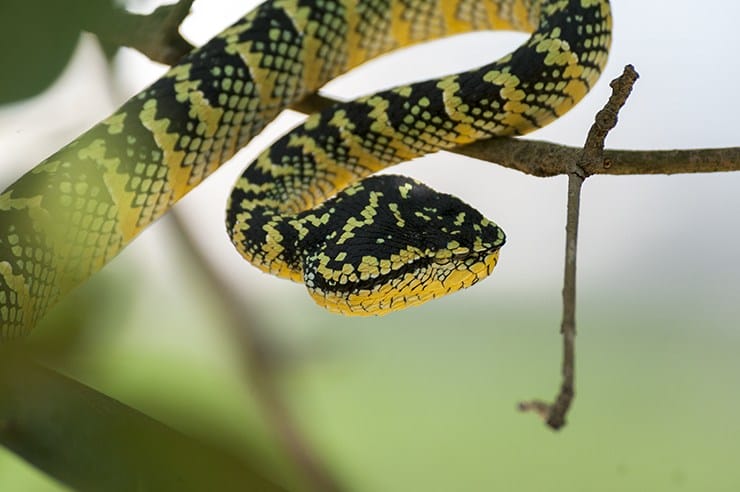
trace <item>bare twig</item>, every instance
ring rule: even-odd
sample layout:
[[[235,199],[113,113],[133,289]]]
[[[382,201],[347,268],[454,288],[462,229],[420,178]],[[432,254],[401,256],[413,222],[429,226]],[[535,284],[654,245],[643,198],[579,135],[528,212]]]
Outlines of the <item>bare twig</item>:
[[[195,259],[191,263],[198,266],[220,299],[227,316],[232,338],[236,340],[243,355],[242,359],[247,364],[246,371],[254,389],[257,403],[261,405],[265,417],[285,452],[312,489],[318,492],[338,492],[344,489],[318,457],[299,428],[280,392],[277,371],[279,363],[276,350],[264,335],[266,331],[261,325],[257,315],[259,310],[250,307],[247,300],[238,295],[227,285],[197,244],[189,230],[177,212],[173,211],[170,215],[187,253]]]
[[[565,417],[574,396],[575,357],[576,313],[576,277],[577,243],[580,207],[580,197],[584,176],[580,174],[583,169],[576,165],[568,177],[566,235],[563,294],[563,315],[561,325],[561,333],[563,340],[562,378],[561,386],[555,401],[549,409],[546,422],[552,428],[557,430],[565,424]],[[589,151],[584,150],[584,154]]]
[[[740,170],[740,147],[719,148],[670,150],[619,150],[605,149],[603,161],[584,167],[585,175],[644,175],[724,172]],[[539,177],[547,177],[566,174],[565,162],[576,162],[583,149],[544,141],[512,138],[502,138],[482,141],[455,148],[452,152],[487,161],[531,175]]]
[[[546,419],[547,425],[556,430],[565,425],[565,418],[574,397],[576,315],[576,275],[577,243],[580,201],[580,193],[583,182],[588,175],[585,169],[595,168],[604,161],[604,141],[609,131],[616,126],[618,113],[625,103],[638,76],[633,67],[628,64],[620,76],[611,82],[612,94],[603,109],[596,114],[595,121],[590,130],[583,150],[578,159],[567,163],[569,180],[568,185],[568,204],[566,234],[565,263],[563,295],[563,315],[561,327],[563,342],[562,381],[560,389],[554,403],[549,405],[537,400],[520,404],[520,409],[524,411],[535,411]]]

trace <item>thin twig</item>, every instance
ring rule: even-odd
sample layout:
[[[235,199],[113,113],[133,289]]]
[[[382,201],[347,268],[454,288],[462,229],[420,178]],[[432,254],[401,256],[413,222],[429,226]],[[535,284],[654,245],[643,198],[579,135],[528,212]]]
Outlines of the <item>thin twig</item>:
[[[555,401],[549,410],[546,423],[552,428],[556,430],[562,427],[565,423],[565,416],[572,402],[575,393],[574,380],[575,373],[576,297],[576,275],[577,243],[579,220],[581,188],[585,178],[576,172],[569,174],[568,184],[566,238],[563,294],[563,316],[561,326],[561,333],[563,340],[562,380],[561,386]]]
[[[279,365],[277,351],[263,334],[267,332],[257,316],[258,310],[250,307],[247,300],[237,295],[214,268],[210,260],[197,244],[192,234],[177,211],[173,211],[169,214],[180,238],[180,242],[194,259],[191,263],[198,266],[210,285],[222,301],[222,306],[226,313],[231,334],[243,354],[242,360],[247,364],[246,372],[252,383],[257,403],[261,405],[264,414],[283,449],[312,489],[318,492],[340,492],[343,488],[322,462],[309,444],[307,439],[298,426],[280,392],[277,371]]]
[[[549,405],[537,400],[520,404],[520,409],[524,411],[533,410],[546,419],[547,425],[556,430],[565,426],[565,418],[574,397],[576,316],[576,278],[577,244],[580,202],[580,193],[583,182],[588,175],[586,169],[594,168],[604,162],[604,141],[610,130],[616,126],[619,111],[625,103],[638,76],[632,65],[627,65],[621,75],[611,82],[612,94],[602,110],[597,113],[595,121],[590,130],[582,152],[578,159],[567,163],[568,173],[568,199],[563,297],[563,315],[561,329],[563,340],[562,382],[554,404]]]

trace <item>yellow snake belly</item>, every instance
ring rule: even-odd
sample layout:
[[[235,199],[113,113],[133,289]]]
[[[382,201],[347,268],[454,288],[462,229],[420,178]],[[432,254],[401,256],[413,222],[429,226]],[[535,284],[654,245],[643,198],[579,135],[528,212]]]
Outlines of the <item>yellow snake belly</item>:
[[[611,38],[611,18],[608,0],[275,0],[264,3],[170,69],[163,77],[125,103],[119,110],[25,174],[0,195],[0,340],[26,334],[60,298],[103,266],[146,227],[242,147],[284,108],[308,95],[339,74],[375,56],[406,45],[461,32],[486,29],[510,29],[534,33],[513,53],[479,69],[405,86],[339,105],[313,116],[257,159],[235,186],[227,214],[229,233],[242,255],[266,271],[306,283],[312,296],[326,308],[349,314],[377,314],[418,303],[471,284],[491,273],[505,236],[497,226],[455,198],[435,192],[408,178],[381,176],[357,180],[388,166],[436,150],[492,136],[519,135],[543,126],[574,106],[597,80],[606,61]],[[418,226],[446,233],[431,239]]]

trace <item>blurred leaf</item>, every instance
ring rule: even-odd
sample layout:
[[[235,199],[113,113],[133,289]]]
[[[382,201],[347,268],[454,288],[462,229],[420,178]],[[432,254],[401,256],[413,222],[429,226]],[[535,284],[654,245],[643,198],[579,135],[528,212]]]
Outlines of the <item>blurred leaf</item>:
[[[182,19],[188,12],[192,0],[184,0],[175,5],[163,6],[147,16],[131,14],[115,6],[113,0],[3,0],[0,5],[0,65],[2,72],[0,79],[0,105],[32,97],[44,91],[56,80],[68,63],[77,44],[81,31],[85,30],[99,34],[107,57],[112,57],[120,45],[133,46],[159,62],[172,63],[193,47],[179,35],[178,26]]]
[[[54,0],[3,0],[0,5],[0,65],[2,72],[0,79],[0,105],[34,96],[49,87],[60,74],[68,62],[77,43],[82,26],[92,22],[103,22],[113,14],[112,2],[104,0],[67,0],[62,2]]]
[[[261,475],[257,460],[248,461],[190,438],[141,413],[62,375],[41,367],[22,355],[21,345],[0,348],[0,443],[42,471],[76,490],[107,491],[199,491],[208,490],[229,491],[233,490],[269,492],[284,490]]]

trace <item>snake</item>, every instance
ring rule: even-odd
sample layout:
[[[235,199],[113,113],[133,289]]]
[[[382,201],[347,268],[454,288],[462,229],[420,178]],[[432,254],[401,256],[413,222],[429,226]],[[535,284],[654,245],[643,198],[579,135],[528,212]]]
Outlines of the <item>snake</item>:
[[[507,55],[475,69],[399,86],[335,105],[311,116],[260,154],[235,184],[225,212],[228,235],[241,256],[265,272],[304,283],[311,297],[327,310],[350,315],[383,314],[420,303],[475,284],[492,273],[506,238],[501,228],[459,198],[436,191],[411,178],[376,172],[415,157],[487,138],[518,136],[542,127],[570,110],[594,85],[605,67],[611,41],[612,17],[608,0],[267,0],[170,68],[165,74],[96,125],[21,176],[0,195],[0,340],[24,336],[71,290],[97,272],[141,232],[243,147],[284,109],[305,98],[342,73],[384,53],[416,43],[470,31],[509,30],[531,33],[526,42]]]

